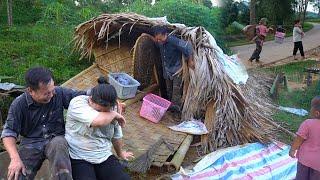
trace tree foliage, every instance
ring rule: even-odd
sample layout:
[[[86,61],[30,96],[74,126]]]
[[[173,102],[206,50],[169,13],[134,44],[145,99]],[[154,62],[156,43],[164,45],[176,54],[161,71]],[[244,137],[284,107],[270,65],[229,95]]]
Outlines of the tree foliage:
[[[33,23],[40,19],[42,14],[41,14],[43,6],[38,1],[34,0],[25,0],[21,1],[13,0],[12,2],[12,6],[13,24],[17,25],[22,24],[24,24]],[[0,23],[3,24],[7,24],[8,15],[7,14],[7,1],[3,1],[1,2],[0,11]]]
[[[166,16],[169,22],[176,23],[182,23],[188,26],[202,26],[215,35],[221,34],[222,32],[220,21],[218,16],[220,11],[215,8],[210,9],[200,4],[195,3],[191,3],[187,0],[167,0],[157,1],[153,6],[145,1],[143,0],[137,0],[125,10],[129,12],[134,12],[145,15],[149,17],[161,17]]]
[[[248,24],[250,19],[249,18],[249,9],[248,4],[247,4],[244,2],[243,1],[237,2],[233,0],[225,0],[221,12],[221,23],[224,28],[230,25],[232,22],[237,21],[243,24]]]
[[[291,23],[294,18],[294,12],[293,7],[292,9],[295,0],[267,0],[269,1],[263,0],[259,0],[257,6],[257,18],[259,19],[263,17],[267,18],[269,22],[269,24],[275,24],[273,25]]]
[[[320,0],[311,0],[314,10],[317,11],[318,15],[320,15]]]
[[[221,48],[225,51],[228,51],[224,43],[220,38],[223,33],[221,26],[220,15],[220,9],[216,8],[209,8],[201,4],[197,3],[192,3],[188,0],[163,0],[157,1],[153,6],[145,0],[137,0],[129,6],[125,7],[125,9],[121,11],[134,12],[150,17],[161,17],[166,16],[168,21],[172,23],[180,23],[184,24],[188,26],[202,26],[206,28],[214,37]]]

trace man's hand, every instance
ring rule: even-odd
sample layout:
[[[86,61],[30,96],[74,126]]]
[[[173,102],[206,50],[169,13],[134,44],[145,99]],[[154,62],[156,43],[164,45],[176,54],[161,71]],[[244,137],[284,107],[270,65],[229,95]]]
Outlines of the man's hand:
[[[120,114],[118,113],[116,113],[115,120],[117,120],[120,126],[123,127],[125,126],[126,122],[125,118]]]
[[[26,169],[23,163],[20,158],[18,159],[13,159],[11,160],[9,165],[8,168],[8,174],[7,176],[8,180],[18,180],[19,174],[22,172],[23,175],[26,175]]]
[[[290,149],[289,154],[290,157],[295,158],[296,158],[296,150]]]
[[[132,152],[122,151],[121,152],[119,156],[121,158],[128,161],[129,159],[133,159],[134,157],[133,153]]]
[[[193,59],[191,58],[189,58],[188,63],[188,67],[192,69],[193,70],[195,70],[195,64]]]

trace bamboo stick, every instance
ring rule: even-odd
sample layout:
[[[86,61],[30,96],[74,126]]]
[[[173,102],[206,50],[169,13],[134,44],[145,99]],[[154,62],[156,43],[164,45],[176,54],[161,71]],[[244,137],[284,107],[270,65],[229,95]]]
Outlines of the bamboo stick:
[[[176,171],[179,170],[180,167],[183,161],[193,139],[193,135],[188,135],[184,140],[175,154],[173,158],[170,162],[166,162],[165,164],[168,168],[170,170],[175,169]]]
[[[265,119],[267,122],[273,125],[278,128],[282,131],[286,133],[292,137],[297,137],[295,136],[297,135],[292,132],[282,127],[278,124],[271,120],[267,119]]]

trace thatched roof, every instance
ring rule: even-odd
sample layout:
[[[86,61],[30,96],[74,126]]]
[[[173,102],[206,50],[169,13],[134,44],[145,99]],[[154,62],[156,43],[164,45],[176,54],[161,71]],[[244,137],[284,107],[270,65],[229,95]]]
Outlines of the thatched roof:
[[[186,120],[195,117],[203,117],[205,113],[205,123],[210,132],[207,138],[203,138],[203,147],[207,150],[213,151],[218,148],[231,146],[256,141],[265,142],[269,142],[274,135],[274,130],[276,130],[276,124],[271,121],[270,118],[263,113],[264,109],[258,109],[255,104],[247,100],[238,86],[234,84],[225,72],[221,59],[226,56],[223,52],[217,45],[212,35],[202,27],[178,27],[167,22],[152,19],[136,14],[128,13],[130,14],[103,14],[99,16],[81,24],[76,28],[74,38],[76,49],[80,51],[83,56],[90,56],[94,48],[102,46],[107,48],[108,40],[117,37],[120,41],[120,36],[128,36],[132,33],[150,32],[150,27],[157,25],[164,25],[173,31],[174,34],[192,43],[194,52],[193,56],[196,68],[193,72],[184,62],[182,69],[182,74],[184,83],[183,92],[183,98],[184,104],[182,114],[182,118]]]

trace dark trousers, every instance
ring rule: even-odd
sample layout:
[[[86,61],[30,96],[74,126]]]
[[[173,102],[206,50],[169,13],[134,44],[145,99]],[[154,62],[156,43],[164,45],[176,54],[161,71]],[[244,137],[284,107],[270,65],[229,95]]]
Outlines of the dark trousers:
[[[300,42],[294,42],[294,46],[293,55],[295,56],[297,53],[298,49],[299,49],[301,56],[304,57],[304,53],[302,41],[298,41]]]
[[[176,76],[172,79],[174,80],[166,79],[166,87],[168,99],[170,101],[174,104],[173,105],[179,106],[181,109],[182,100],[181,102],[182,96],[182,90],[181,86],[182,84],[182,80],[181,76],[177,76],[179,75]]]
[[[320,178],[320,172],[313,169],[304,165],[299,162],[298,161],[297,167],[297,171],[296,180],[319,180]]]
[[[20,146],[18,151],[21,159],[26,167],[27,172],[27,176],[20,175],[19,180],[29,179],[34,179],[38,170],[40,169],[44,160],[48,158],[50,170],[50,179],[58,180],[59,179],[72,179],[71,174],[71,165],[70,161],[68,148],[68,144],[64,136],[57,136],[46,142],[38,142],[30,144],[27,144]]]
[[[71,159],[72,169],[72,175],[74,180],[129,180],[130,178],[128,174],[124,171],[124,167],[121,165],[116,157],[112,155],[105,161],[99,164],[92,164],[86,161],[82,160]]]
[[[256,48],[253,53],[249,60],[251,61],[255,59],[257,60],[255,61],[259,61],[260,57],[260,54],[262,50],[262,39],[261,41],[258,37],[255,41],[256,45]]]

